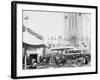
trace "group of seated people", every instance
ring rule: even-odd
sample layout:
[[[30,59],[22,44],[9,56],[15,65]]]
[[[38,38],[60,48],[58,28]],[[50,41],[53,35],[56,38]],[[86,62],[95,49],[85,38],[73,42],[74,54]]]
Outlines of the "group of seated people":
[[[50,58],[50,56],[43,56],[45,57],[41,56],[40,55],[39,62],[39,63],[45,65],[45,64],[49,64]]]
[[[65,56],[55,56],[57,55],[53,56],[53,60],[56,66],[61,67],[59,66],[64,66],[66,64],[66,60]]]

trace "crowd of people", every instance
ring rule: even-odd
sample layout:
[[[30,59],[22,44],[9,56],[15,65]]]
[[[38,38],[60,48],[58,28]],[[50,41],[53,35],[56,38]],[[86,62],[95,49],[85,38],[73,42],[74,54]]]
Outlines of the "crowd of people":
[[[35,60],[32,60],[32,64],[31,68],[34,69],[39,68],[39,66],[42,66],[42,68],[46,67],[47,68],[52,67],[57,68],[55,67],[60,67],[69,66],[69,64],[71,68],[73,65],[77,66],[81,66],[89,64],[90,60],[91,62],[91,58],[90,54],[84,54],[86,55],[80,54],[75,54],[73,55],[49,55],[41,56],[40,55],[39,60],[36,64]]]

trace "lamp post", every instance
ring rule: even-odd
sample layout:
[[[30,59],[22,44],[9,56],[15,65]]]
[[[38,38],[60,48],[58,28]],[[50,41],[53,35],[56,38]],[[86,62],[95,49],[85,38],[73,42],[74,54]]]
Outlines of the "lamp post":
[[[27,69],[27,46],[24,46],[24,62],[25,66],[24,69]],[[24,18],[24,19],[26,23],[27,24],[29,22],[27,22],[29,19],[30,18],[26,15]],[[24,31],[27,31],[27,25],[26,25],[24,26],[23,24]]]
[[[25,27],[29,26],[28,25],[29,16],[26,15],[24,18],[26,24]],[[27,28],[26,29],[27,31]]]

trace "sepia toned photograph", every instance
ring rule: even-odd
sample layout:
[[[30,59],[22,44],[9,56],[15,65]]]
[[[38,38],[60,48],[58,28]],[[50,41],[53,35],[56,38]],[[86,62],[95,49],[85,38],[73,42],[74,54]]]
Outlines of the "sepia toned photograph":
[[[23,69],[36,69],[57,68],[66,67],[64,68],[73,67],[90,67],[91,65],[91,14],[87,13],[82,13],[66,12],[53,12],[39,11],[23,10],[23,49],[22,60],[23,58]]]
[[[12,14],[12,41],[11,66],[11,76],[13,79],[28,78],[44,77],[61,76],[79,75],[90,74],[97,74],[98,69],[97,66],[97,43],[98,45],[97,38],[97,6],[79,5],[60,4],[48,3],[28,2],[13,1],[12,4],[11,8]]]

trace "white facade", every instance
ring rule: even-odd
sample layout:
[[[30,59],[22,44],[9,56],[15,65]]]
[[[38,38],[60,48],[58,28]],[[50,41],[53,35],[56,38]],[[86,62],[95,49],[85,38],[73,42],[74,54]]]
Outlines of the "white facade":
[[[72,37],[74,36],[75,39],[76,37],[76,41],[72,41],[74,42],[78,42],[76,43],[80,44],[80,47],[82,42],[83,42],[87,45],[88,45],[89,48],[90,46],[91,34],[90,30],[91,32],[90,28],[91,30],[91,14],[81,13],[65,13],[64,16],[64,35],[66,39],[67,40],[68,40]]]

